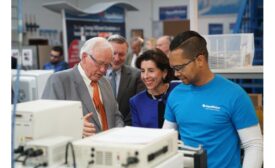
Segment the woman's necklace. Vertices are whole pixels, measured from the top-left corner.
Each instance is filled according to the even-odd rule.
[[[162,91],[162,93],[158,95],[155,95],[150,93],[150,94],[154,100],[158,100],[162,101],[160,100],[163,96],[164,95],[166,94],[169,87],[169,86],[168,82],[167,84],[162,85],[165,86],[163,88],[165,89],[161,89],[165,91]]]

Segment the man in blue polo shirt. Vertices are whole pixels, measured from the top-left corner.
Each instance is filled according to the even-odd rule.
[[[43,69],[48,70],[52,70],[52,69],[56,72],[64,70],[69,68],[68,62],[67,64],[64,60],[63,62],[63,51],[62,47],[58,46],[54,46],[51,50],[49,55],[50,57],[50,62],[46,63],[43,67]]]
[[[163,128],[177,128],[180,134],[181,139],[185,145],[195,147],[202,145],[207,152],[208,158],[208,168],[258,168],[262,167],[263,153],[262,136],[254,108],[252,103],[246,92],[238,85],[220,76],[212,73],[208,65],[208,53],[206,45],[206,40],[196,32],[192,31],[187,31],[177,35],[171,43],[170,48],[169,61],[170,65],[174,70],[175,76],[179,78],[182,82],[171,92],[167,102],[165,114],[165,120]],[[240,154],[241,144],[245,151],[243,163],[241,163]]]

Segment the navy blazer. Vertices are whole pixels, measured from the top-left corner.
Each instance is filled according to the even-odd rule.
[[[174,82],[170,82],[170,85],[166,93],[166,94],[163,95],[161,99],[157,100],[156,100],[149,96],[146,90],[143,91],[136,95],[130,99],[130,107],[132,115],[132,124],[133,126],[151,128],[159,128],[159,112],[158,105],[160,100],[166,104],[166,101],[171,91],[181,82],[177,81],[177,82],[172,81]],[[165,116],[160,116],[161,117],[165,118],[163,117]]]

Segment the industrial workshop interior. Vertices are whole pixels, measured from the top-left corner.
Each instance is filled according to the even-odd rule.
[[[124,0],[120,1],[106,0],[11,0],[11,56],[10,87],[6,89],[11,95],[9,107],[11,111],[11,151],[4,155],[11,155],[5,167],[20,168],[65,168],[198,168],[259,168],[268,167],[264,158],[264,107],[265,103],[263,84],[263,56],[264,50],[263,43],[264,7],[263,0]]]

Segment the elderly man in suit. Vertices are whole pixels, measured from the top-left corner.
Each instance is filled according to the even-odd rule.
[[[123,118],[125,125],[131,125],[131,116],[129,104],[129,99],[140,91],[145,89],[145,87],[140,77],[140,71],[137,69],[124,64],[127,56],[128,44],[125,38],[120,35],[116,34],[109,37],[108,40],[112,46],[114,51],[114,55],[112,65],[112,67],[108,69],[107,74],[106,76],[109,78],[113,89],[113,91],[119,105],[119,109],[123,116]]]
[[[106,39],[99,37],[94,37],[94,38],[87,40],[81,49],[80,54],[81,60],[79,64],[70,69],[53,74],[47,82],[42,98],[46,99],[71,100],[82,101],[84,127],[83,130],[83,137],[90,136],[96,133],[115,127],[124,125],[121,114],[119,111],[117,103],[112,91],[112,88],[108,80],[104,76],[111,63],[113,60],[113,50],[111,45]]]

